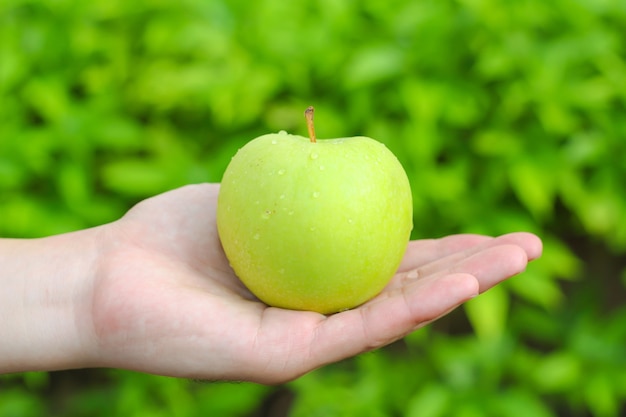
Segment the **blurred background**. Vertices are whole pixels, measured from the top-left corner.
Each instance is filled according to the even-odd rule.
[[[366,0],[362,1],[198,0],[3,0],[0,4],[0,237],[35,237],[71,231],[113,221],[141,199],[188,183],[217,182],[236,149],[258,135],[282,129],[306,135],[303,112],[308,105],[315,105],[318,138],[366,135],[385,143],[399,157],[410,178],[414,200],[414,239],[466,232],[496,234],[525,230],[543,237],[545,254],[522,274],[467,304],[442,320],[386,348],[321,369],[288,384],[269,387],[245,383],[202,383],[113,370],[85,370],[0,376],[0,417],[17,416],[373,416],[429,417],[434,416],[626,416],[626,25],[626,2],[618,0]]]

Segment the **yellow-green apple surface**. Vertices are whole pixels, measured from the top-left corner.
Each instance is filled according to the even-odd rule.
[[[232,159],[224,174],[218,199],[217,218],[218,232],[226,255],[234,271],[251,292],[267,305],[298,310],[310,310],[326,314],[356,307],[377,295],[394,275],[405,252],[412,227],[412,203],[410,186],[405,171],[395,156],[381,143],[366,137],[316,140],[312,122],[312,107],[306,111],[310,138],[279,132],[258,137],[241,148]]]

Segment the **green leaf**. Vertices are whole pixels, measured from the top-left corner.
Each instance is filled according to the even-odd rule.
[[[450,390],[440,385],[433,384],[431,385],[427,385],[420,391],[413,395],[408,404],[404,415],[407,417],[437,417],[449,415],[449,405],[452,399]]]
[[[508,295],[503,286],[496,286],[472,300],[464,304],[467,315],[474,330],[479,337],[487,339],[498,338],[504,334],[509,310],[509,300]]]
[[[167,190],[170,183],[170,177],[164,167],[153,161],[145,161],[129,159],[108,164],[103,168],[102,177],[105,187],[113,191],[128,195],[139,196],[147,196]]]
[[[594,416],[603,417],[617,416],[620,408],[620,399],[616,396],[615,389],[610,381],[609,376],[598,372],[590,375],[584,390],[584,398]]]
[[[399,49],[388,44],[384,45],[369,46],[358,50],[345,67],[345,82],[347,87],[362,87],[382,81],[391,79],[402,71],[403,67],[403,55]]]
[[[492,414],[503,417],[525,417],[529,416],[538,417],[555,417],[554,413],[541,399],[541,397],[523,389],[511,389],[492,397],[497,413]]]
[[[549,171],[555,167],[546,166],[544,161],[541,166],[531,159],[524,159],[513,163],[509,169],[509,176],[513,190],[525,207],[537,218],[542,219],[552,213],[554,201],[554,173]]]
[[[558,283],[553,276],[541,273],[541,271],[534,267],[536,265],[530,265],[526,271],[521,276],[513,278],[507,281],[508,287],[512,289],[515,293],[521,296],[531,302],[539,305],[547,309],[551,309],[559,305],[563,298],[563,293]]]
[[[543,357],[532,371],[533,379],[539,388],[545,392],[562,392],[564,393],[573,391],[580,382],[583,375],[583,368],[580,359],[571,353],[564,351],[558,351]]]

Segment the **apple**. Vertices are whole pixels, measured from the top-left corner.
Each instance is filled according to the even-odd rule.
[[[218,198],[217,217],[218,232],[225,253],[235,273],[254,295],[270,306],[328,314],[356,307],[375,296],[384,288],[396,271],[405,252],[412,228],[412,196],[407,175],[397,158],[381,143],[366,137],[359,137],[316,140],[313,122],[313,107],[305,112],[310,138],[280,132],[261,136],[249,142],[235,154],[224,173]]]

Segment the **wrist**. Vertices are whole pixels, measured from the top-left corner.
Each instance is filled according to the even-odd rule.
[[[0,343],[0,373],[78,368],[87,366],[92,359],[93,334],[90,316],[91,290],[97,265],[99,228],[36,239],[0,239],[0,286],[0,314],[3,318],[0,330],[2,337]]]

